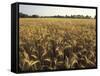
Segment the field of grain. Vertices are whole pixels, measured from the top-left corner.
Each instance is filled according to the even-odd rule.
[[[21,71],[33,71],[53,70],[70,69],[85,68],[89,68],[96,67],[96,20],[94,19],[76,19],[58,18],[20,18],[19,21],[19,67]]]

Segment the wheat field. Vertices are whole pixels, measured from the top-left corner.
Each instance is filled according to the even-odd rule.
[[[19,21],[19,67],[21,71],[39,71],[52,70],[71,69],[72,69],[91,68],[96,67],[96,20],[94,19],[80,19],[56,18],[20,18]]]

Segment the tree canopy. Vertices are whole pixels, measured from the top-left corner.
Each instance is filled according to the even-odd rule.
[[[21,13],[19,13],[19,17],[22,18],[77,18],[81,19],[79,18],[86,19],[91,19],[92,17],[87,15],[86,16],[82,15],[69,15],[71,16],[67,15],[63,16],[59,15],[49,16],[40,16],[36,14],[31,15],[31,16],[27,14]],[[97,16],[94,17],[95,19],[96,17]]]

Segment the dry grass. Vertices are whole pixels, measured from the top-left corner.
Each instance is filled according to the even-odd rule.
[[[21,18],[19,21],[20,24],[19,29],[19,49],[19,66],[22,72],[23,71],[31,71],[44,70],[48,70],[65,69],[70,69],[83,68],[87,68],[96,67],[96,26],[95,19],[70,19],[52,18]]]

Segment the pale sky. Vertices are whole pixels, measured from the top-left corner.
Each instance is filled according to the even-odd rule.
[[[56,6],[58,7],[50,6],[46,6],[32,5],[19,5],[19,12],[21,12],[25,14],[31,15],[35,14],[41,16],[50,16],[59,15],[63,16],[67,15],[71,16],[69,15],[84,15],[84,16],[88,15],[92,17],[94,17],[96,14],[96,10],[94,9],[84,8],[80,8],[66,7],[60,7]]]

